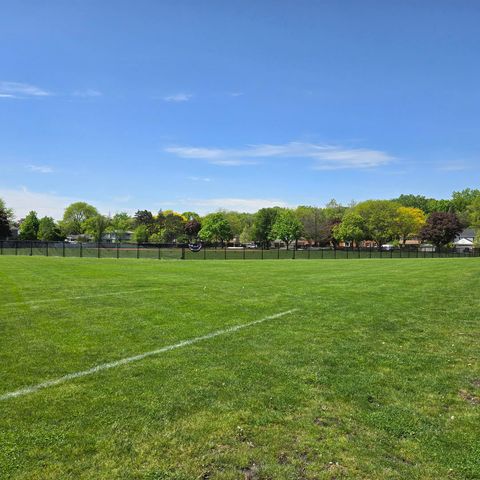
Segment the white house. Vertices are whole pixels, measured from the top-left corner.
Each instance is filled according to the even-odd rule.
[[[474,247],[475,236],[475,232],[472,228],[467,228],[462,231],[455,239],[454,244],[457,251],[462,252],[471,251]]]

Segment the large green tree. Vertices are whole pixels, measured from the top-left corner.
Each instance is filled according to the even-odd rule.
[[[324,213],[321,208],[309,206],[299,206],[295,211],[298,218],[301,222],[303,226],[303,230],[305,238],[310,241],[317,245],[319,244],[321,235],[321,226],[325,224],[326,219]]]
[[[169,243],[174,241],[178,242],[182,242],[186,240],[185,229],[185,225],[187,221],[185,217],[178,213],[170,210],[163,212],[163,219],[162,238],[164,242]]]
[[[64,237],[62,235],[59,227],[53,218],[48,216],[40,218],[39,222],[38,235],[38,239],[44,241],[54,241],[63,240]]]
[[[76,235],[85,233],[84,227],[84,222],[89,219],[98,215],[97,209],[93,206],[85,202],[74,202],[65,209],[62,221],[60,223],[61,229],[65,235]]]
[[[476,200],[480,198],[480,190],[467,188],[461,191],[453,191],[451,203],[455,212],[457,213],[464,212],[468,211],[470,205]]]
[[[469,206],[468,210],[469,218],[469,225],[476,229],[480,232],[480,197],[477,197]]]
[[[253,239],[258,242],[265,246],[269,245],[272,238],[272,229],[278,215],[280,211],[280,207],[274,207],[270,208],[263,208],[257,211],[254,218],[253,227]]]
[[[366,238],[374,241],[379,249],[386,242],[395,236],[395,225],[399,204],[388,200],[368,200],[358,204],[354,208],[354,212],[363,218],[365,229]]]
[[[106,228],[106,232],[114,234],[117,242],[122,242],[126,238],[128,230],[129,232],[133,226],[134,222],[130,216],[125,212],[119,212],[114,215],[110,220],[108,225]],[[148,224],[144,224],[147,229],[148,231]]]
[[[224,243],[232,238],[232,232],[231,227],[223,212],[217,212],[205,216],[202,221],[202,227],[199,233],[200,238],[207,241],[219,242]]]
[[[426,213],[429,213],[429,203],[432,199],[421,195],[407,194],[402,194],[397,198],[392,200],[395,202],[404,207],[417,208],[421,210]]]
[[[38,240],[39,220],[35,211],[30,211],[29,213],[21,223],[19,230],[19,238],[23,240]]]
[[[0,211],[3,211],[5,215],[9,221],[12,221],[14,216],[13,213],[13,209],[7,207],[4,200],[1,197],[0,199]]]
[[[10,223],[8,214],[7,213],[6,209],[0,207],[0,240],[3,240],[7,238],[11,235]]]
[[[100,242],[106,232],[109,225],[109,218],[100,214],[87,218],[82,224],[82,228],[83,232],[91,236],[95,242]]]
[[[419,236],[421,230],[425,223],[426,218],[425,214],[422,210],[417,208],[400,206],[397,210],[397,214],[395,222],[394,232],[404,245],[407,239]]]
[[[147,210],[138,210],[135,214],[133,220],[133,228],[136,228],[140,226],[145,226],[148,234],[153,234],[155,231],[155,219],[151,211]]]
[[[361,241],[365,240],[367,236],[366,231],[366,227],[364,218],[353,210],[351,210],[345,214],[341,222],[333,227],[333,236],[337,241],[352,242],[358,245]]]
[[[303,230],[302,222],[299,220],[294,211],[288,209],[284,209],[279,212],[273,225],[271,234],[273,239],[281,239],[286,244],[287,250],[292,242],[298,240],[302,236]]]

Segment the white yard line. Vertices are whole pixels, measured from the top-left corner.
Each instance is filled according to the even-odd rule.
[[[43,303],[57,302],[62,301],[77,300],[109,296],[119,296],[134,293],[140,293],[144,292],[165,290],[165,287],[151,288],[147,288],[131,290],[102,293],[85,295],[80,295],[72,297],[56,298],[52,298],[40,300],[31,300],[15,302],[7,303],[0,305],[4,307],[9,307],[19,305],[33,305]]]
[[[205,335],[182,341],[178,343],[162,347],[158,349],[107,363],[101,364],[86,370],[68,374],[64,376],[27,387],[0,395],[0,401],[30,394],[42,389],[55,386],[70,380],[95,374],[101,371],[117,367],[144,359],[144,358],[156,355],[187,346],[222,335],[232,333],[242,329],[287,315],[293,313],[299,309],[293,309],[275,314],[244,324],[234,326],[224,329],[215,331]]]

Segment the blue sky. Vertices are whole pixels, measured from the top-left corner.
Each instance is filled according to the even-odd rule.
[[[0,26],[0,194],[20,217],[31,209],[58,217],[70,200],[88,200],[104,212],[169,209],[205,212],[222,208],[250,211],[269,205],[325,204],[331,197],[343,202],[373,198],[392,198],[403,192],[448,198],[453,190],[479,186],[480,146],[480,1],[301,1],[127,1],[111,0],[27,1],[3,2]]]

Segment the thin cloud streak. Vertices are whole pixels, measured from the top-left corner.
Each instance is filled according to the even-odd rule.
[[[193,96],[193,94],[181,93],[176,93],[178,94],[174,94],[163,97],[163,100],[167,102],[185,102],[190,100]]]
[[[73,92],[73,96],[83,98],[90,98],[103,96],[103,93],[97,90],[93,89],[88,89],[84,90],[77,90]]]
[[[30,164],[25,167],[32,172],[46,174],[55,172],[51,166],[45,165],[34,165]]]
[[[319,170],[350,169],[361,169],[378,167],[388,164],[395,158],[383,151],[363,148],[349,148],[336,145],[306,143],[301,142],[292,142],[284,144],[271,144],[249,145],[243,148],[235,149],[180,146],[165,147],[165,151],[182,158],[197,159],[204,160],[212,164],[227,166],[233,166],[257,164],[263,159],[277,158],[310,159],[313,163],[312,168]]]
[[[43,97],[52,95],[51,93],[37,86],[18,82],[0,81],[0,96],[8,98],[36,97]]]

